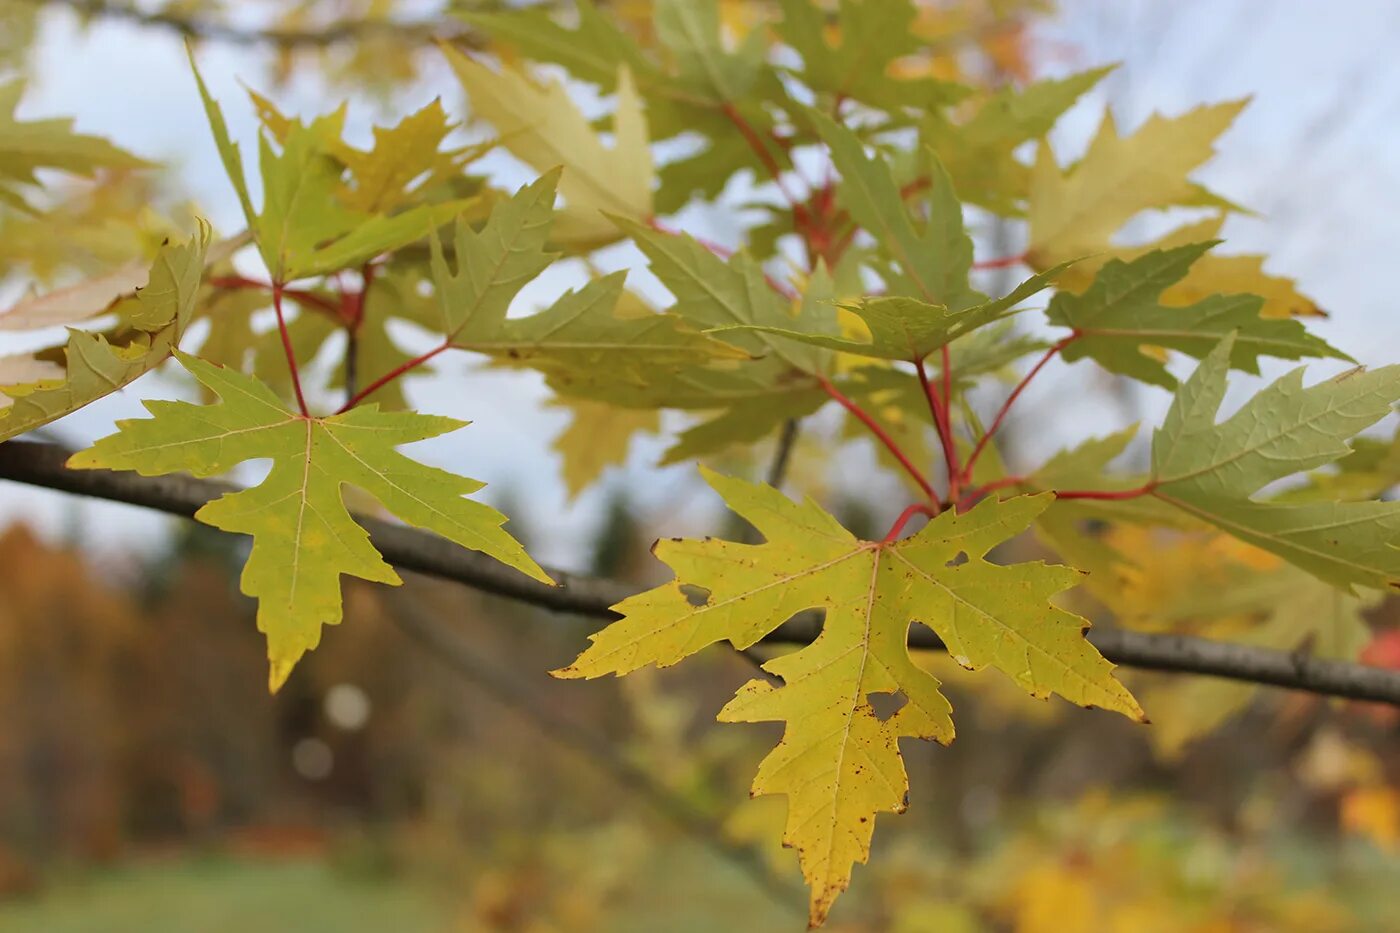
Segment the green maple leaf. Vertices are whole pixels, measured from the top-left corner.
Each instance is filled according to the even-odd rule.
[[[258,599],[258,628],[267,635],[272,690],[284,683],[297,659],[319,643],[321,626],[342,620],[340,575],[393,584],[401,582],[395,572],[381,557],[343,503],[342,487],[348,484],[366,492],[402,520],[437,533],[462,546],[480,551],[535,579],[550,583],[549,578],[502,527],[505,517],[486,505],[463,497],[482,488],[482,483],[419,464],[395,450],[401,445],[437,436],[465,425],[454,419],[410,413],[387,413],[370,404],[327,418],[304,417],[287,409],[269,389],[255,379],[184,354],[176,354],[187,370],[223,401],[209,406],[167,401],[144,402],[152,418],[118,421],[119,431],[70,458],[69,467],[134,470],[146,476],[186,471],[200,477],[223,473],[250,459],[271,458],[272,470],[260,485],[220,497],[202,507],[194,517],[219,529],[253,536],[253,545],[241,578],[242,592]]]
[[[818,925],[849,881],[853,863],[866,861],[876,813],[903,811],[908,783],[896,742],[902,736],[951,741],[954,732],[948,704],[939,691],[939,682],[914,662],[905,643],[912,620],[932,627],[964,668],[999,668],[1034,697],[1057,693],[1073,702],[1113,709],[1138,719],[1143,715],[1129,693],[1110,675],[1113,668],[1082,636],[1089,623],[1050,605],[1049,598],[1079,581],[1078,571],[1034,562],[1002,567],[984,560],[989,549],[1021,532],[1052,501],[1049,495],[983,503],[962,516],[948,510],[910,538],[889,544],[857,540],[811,500],[796,504],[774,489],[706,472],[706,478],[736,512],[758,527],[766,543],[750,545],[718,540],[663,540],[655,552],[676,571],[676,580],[619,603],[621,619],[593,636],[591,646],[557,676],[588,677],[627,673],[648,665],[668,666],[720,640],[747,649],[794,615],[815,607],[826,611],[821,636],[805,648],[764,664],[784,685],[751,680],[720,713],[721,721],[785,721],[784,741],[761,764],[753,791],[788,796],[787,844],[797,849],[811,892],[811,921]],[[869,704],[870,694],[900,692],[908,701],[894,716],[882,721]],[[703,603],[686,593],[695,587],[704,591]]]
[[[1057,293],[1046,312],[1051,323],[1075,329],[1081,335],[1061,351],[1067,363],[1088,357],[1110,371],[1172,389],[1177,384],[1161,360],[1143,353],[1143,347],[1170,348],[1200,359],[1212,351],[1226,335],[1234,334],[1231,366],[1256,374],[1260,355],[1291,359],[1314,357],[1351,358],[1308,333],[1299,321],[1261,318],[1263,299],[1252,294],[1215,295],[1186,306],[1165,306],[1160,303],[1162,292],[1187,275],[1189,268],[1215,244],[1208,242],[1148,253],[1131,261],[1112,260],[1103,266],[1088,289],[1081,295]]]
[[[936,154],[948,171],[962,200],[1004,215],[1019,217],[1023,212],[1019,205],[1029,192],[1030,168],[1017,159],[1014,153],[1022,144],[1045,136],[1062,115],[1111,71],[1112,67],[1089,70],[1060,79],[1043,80],[1021,88],[1007,84],[985,100],[965,122],[954,124],[939,110],[930,111],[920,125],[921,141]]]
[[[71,329],[64,352],[66,367],[33,372],[38,379],[4,387],[4,394],[14,402],[0,410],[0,440],[9,439],[53,421],[118,390],[165,361],[177,345],[194,310],[211,234],[209,226],[200,220],[198,234],[185,243],[163,245],[146,276],[146,284],[131,297],[118,302],[113,309],[125,342],[113,343],[103,334]]]
[[[739,101],[748,96],[758,78],[767,55],[767,42],[762,30],[755,30],[747,35],[737,50],[729,51],[724,40],[718,0],[656,0],[654,21],[657,37],[676,62],[679,84],[699,94],[708,95],[717,101]]]
[[[716,328],[711,331],[728,336],[738,330],[750,330],[773,334],[832,350],[888,360],[920,361],[933,352],[979,329],[1014,314],[1016,305],[1053,284],[1055,279],[1069,264],[1067,263],[1031,278],[1002,298],[956,310],[907,297],[873,297],[839,305],[862,319],[871,333],[868,341],[821,333],[806,333],[789,328],[765,326],[727,327]]]
[[[780,367],[815,373],[823,367],[826,355],[797,346],[764,328],[780,330],[800,324],[802,332],[836,333],[836,310],[827,304],[804,304],[795,316],[789,303],[768,282],[759,263],[740,251],[725,261],[687,234],[666,234],[617,217],[617,222],[630,235],[650,262],[651,270],[677,299],[672,311],[695,326],[711,330],[741,325],[753,329],[751,334],[736,330],[726,336],[729,342],[757,356],[768,356]]]
[[[284,283],[295,279],[318,276],[360,266],[371,259],[423,238],[430,230],[460,213],[470,202],[456,201],[415,207],[393,215],[359,210],[342,199],[344,166],[334,155],[345,148],[338,142],[343,134],[345,107],[307,124],[283,118],[259,136],[259,161],[263,191],[262,207],[254,208],[238,145],[231,140],[221,109],[210,94],[190,52],[191,65],[220,157],[241,205],[250,230],[273,280]],[[280,151],[274,148],[273,138],[280,140]]]
[[[1153,442],[1153,495],[1256,546],[1272,552],[1327,581],[1349,590],[1353,584],[1373,587],[1400,586],[1400,503],[1375,501],[1284,504],[1255,501],[1252,497],[1271,482],[1339,460],[1351,452],[1346,440],[1388,415],[1400,394],[1400,365],[1353,371],[1307,388],[1302,385],[1302,368],[1295,369],[1256,394],[1235,414],[1218,425],[1215,420],[1225,389],[1234,342],[1229,337],[1211,352],[1182,386]]]
[[[26,205],[18,189],[36,183],[35,172],[40,169],[56,169],[83,176],[91,176],[100,168],[145,168],[152,164],[119,148],[102,138],[73,132],[72,119],[19,120],[15,113],[24,91],[24,81],[13,80],[0,84],[0,201],[24,209]]]
[[[801,80],[811,89],[833,99],[850,98],[895,112],[905,108],[930,109],[960,101],[969,90],[956,83],[927,78],[900,79],[890,75],[890,66],[900,58],[918,51],[920,42],[913,28],[918,11],[910,0],[887,0],[877,3],[840,0],[836,19],[840,37],[834,45],[828,42],[828,11],[807,0],[782,0],[783,17],[775,27],[780,38],[802,57]]]
[[[622,272],[603,276],[565,295],[544,311],[522,318],[507,318],[507,311],[516,294],[557,257],[543,250],[550,235],[555,187],[560,171],[553,170],[494,207],[483,229],[475,232],[463,217],[458,219],[452,243],[457,269],[451,269],[443,242],[435,235],[430,241],[431,268],[442,316],[442,328],[453,346],[491,356],[512,364],[533,366],[547,372],[604,371],[617,381],[643,383],[652,370],[670,370],[716,358],[745,359],[746,353],[696,332],[675,315],[646,313],[623,317],[617,313],[626,275]]]
[[[635,41],[618,27],[611,18],[602,14],[591,0],[576,0],[577,22],[573,29],[562,25],[543,7],[527,8],[504,13],[457,12],[469,24],[485,29],[495,37],[513,45],[528,58],[561,66],[577,79],[598,85],[605,91],[615,90],[619,74],[618,65],[623,63],[644,88],[661,78],[659,70],[643,53]]]
[[[930,219],[918,230],[886,160],[867,155],[856,134],[817,111],[808,114],[828,148],[841,177],[837,197],[859,226],[875,237],[884,252],[896,263],[897,269],[883,274],[892,293],[914,297],[956,311],[984,302],[986,297],[970,287],[968,279],[973,259],[973,246],[963,223],[962,205],[945,170],[932,155],[930,190],[926,193]]]

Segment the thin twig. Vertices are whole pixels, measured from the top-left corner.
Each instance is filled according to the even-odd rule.
[[[1110,661],[1126,666],[1170,672],[1199,674],[1252,683],[1273,685],[1331,696],[1400,705],[1400,671],[1188,636],[1149,634],[1114,628],[1093,628],[1088,637]],[[578,616],[610,620],[619,617],[611,607],[639,591],[625,582],[546,569],[557,585],[545,585],[474,551],[470,551],[436,535],[372,517],[356,516],[355,520],[369,533],[371,542],[390,564],[549,609]],[[133,473],[98,470],[70,470],[64,464],[70,452],[52,444],[9,441],[0,444],[0,479],[136,505],[190,518],[206,502],[237,489],[229,484],[179,475],[143,477]],[[803,614],[782,625],[764,641],[809,643],[821,630],[820,614]],[[908,641],[913,648],[942,650],[946,647],[929,628],[913,626]]]
[[[766,477],[767,484],[778,490],[783,485],[800,429],[799,419],[793,418],[784,422]]]

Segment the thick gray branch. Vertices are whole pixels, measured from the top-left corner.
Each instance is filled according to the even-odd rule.
[[[1200,674],[1400,706],[1400,672],[1357,664],[1187,636],[1146,634],[1111,628],[1095,628],[1089,638],[1108,659],[1123,666],[1169,672]],[[369,532],[374,545],[391,564],[552,610],[603,619],[616,618],[611,606],[637,591],[624,582],[548,570],[559,584],[553,588],[536,582],[480,554],[462,548],[435,535],[375,518],[356,516]],[[68,453],[56,445],[11,441],[0,444],[0,478],[101,499],[128,503],[189,517],[205,502],[234,488],[227,484],[181,476],[146,478],[131,473],[69,470],[64,464]],[[820,618],[810,613],[787,622],[765,640],[779,642],[810,642],[820,630]],[[910,632],[911,647],[941,650],[944,646],[930,630],[916,625]]]

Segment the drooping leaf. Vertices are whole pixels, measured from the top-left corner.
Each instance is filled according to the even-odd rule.
[[[1247,372],[1257,373],[1259,356],[1295,359],[1309,356],[1351,359],[1322,340],[1307,333],[1301,322],[1290,319],[1263,319],[1260,314],[1264,299],[1251,294],[1213,295],[1186,307],[1170,307],[1161,303],[1162,292],[1182,279],[1213,244],[1206,242],[1148,253],[1131,261],[1112,260],[1102,267],[1087,290],[1081,295],[1059,292],[1046,310],[1049,322],[1074,329],[1080,336],[1061,351],[1066,363],[1089,357],[1107,370],[1171,389],[1177,384],[1161,360],[1143,351],[1149,347],[1174,349],[1199,359],[1213,350],[1226,335],[1234,334],[1231,366]]]
[[[1049,501],[1049,496],[984,503],[962,515],[946,511],[917,534],[892,544],[858,541],[812,501],[794,503],[770,487],[705,473],[732,508],[758,528],[766,542],[753,546],[717,540],[664,540],[656,553],[675,570],[677,579],[618,604],[621,619],[592,637],[592,645],[557,676],[588,677],[626,673],[648,665],[666,666],[721,640],[745,649],[803,609],[825,610],[821,636],[812,645],[764,664],[784,685],[751,680],[719,714],[723,721],[783,721],[785,739],[762,763],[753,792],[788,796],[787,844],[796,848],[811,891],[811,921],[818,925],[849,881],[852,865],[867,859],[875,814],[903,811],[907,780],[896,742],[901,736],[952,740],[950,709],[933,677],[914,664],[905,642],[911,620],[930,625],[944,640],[953,658],[969,669],[997,667],[1035,697],[1055,692],[1081,705],[1095,705],[1142,717],[1133,697],[1111,676],[1112,667],[1082,636],[1088,622],[1050,606],[1048,599],[1078,581],[1077,571],[1038,563],[1000,566],[985,561],[987,550],[1024,530]],[[902,692],[908,702],[890,718],[881,721],[869,703],[872,693]],[[704,590],[703,602],[687,594],[687,588]]]
[[[496,72],[456,49],[444,48],[450,64],[469,95],[474,113],[491,123],[505,148],[541,173],[563,165],[557,189],[566,202],[554,232],[556,242],[583,251],[617,240],[617,230],[603,212],[640,220],[651,217],[654,173],[646,121],[629,72],[623,71],[618,78],[617,104],[613,119],[614,146],[607,148],[572,100],[564,86],[557,82],[540,83],[523,73],[508,67]]]
[[[1233,349],[1228,337],[1206,358],[1179,391],[1153,442],[1153,495],[1256,546],[1276,554],[1333,584],[1348,590],[1354,584],[1376,587],[1400,585],[1400,550],[1393,545],[1400,533],[1400,502],[1322,502],[1293,505],[1254,501],[1253,497],[1268,483],[1338,460],[1350,452],[1346,440],[1386,416],[1400,395],[1400,365],[1353,371],[1309,387],[1302,385],[1302,368],[1295,369],[1258,393],[1230,418],[1216,424]]]
[[[147,285],[114,308],[127,341],[113,345],[105,335],[71,329],[64,353],[67,365],[51,377],[4,386],[4,394],[14,402],[0,411],[0,440],[12,438],[46,424],[118,390],[163,362],[178,344],[193,311],[211,235],[210,227],[200,220],[198,233],[188,242],[163,246],[146,275]]]
[[[119,299],[146,284],[149,274],[148,263],[132,261],[98,276],[42,294],[31,294],[0,313],[0,331],[23,331],[75,324],[96,316],[107,310]]]
[[[435,532],[464,547],[482,552],[537,580],[550,579],[501,526],[506,519],[494,509],[464,497],[482,487],[482,483],[417,463],[395,448],[465,426],[455,419],[411,413],[384,413],[372,404],[325,418],[306,417],[288,410],[274,393],[253,378],[180,353],[181,364],[223,401],[213,405],[158,401],[145,402],[152,418],[118,421],[119,430],[69,459],[70,468],[134,470],[148,476],[187,471],[197,476],[219,475],[248,460],[267,458],[274,462],[268,477],[255,487],[225,495],[201,507],[195,518],[224,530],[253,536],[253,545],[241,579],[243,593],[258,599],[258,628],[267,635],[271,689],[282,686],[299,657],[319,643],[321,626],[343,618],[339,579],[342,574],[394,585],[401,582],[345,507],[341,487],[348,485],[363,490],[404,521]]]

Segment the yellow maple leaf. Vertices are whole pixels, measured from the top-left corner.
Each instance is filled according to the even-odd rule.
[[[655,175],[646,121],[630,72],[625,66],[620,68],[613,125],[614,145],[607,148],[559,81],[539,82],[515,69],[492,70],[456,49],[443,47],[450,64],[469,95],[474,113],[494,126],[503,147],[541,172],[564,166],[558,189],[565,203],[554,224],[553,238],[557,243],[577,249],[590,249],[620,239],[621,233],[604,212],[643,222],[653,214],[652,188]]]
[[[1001,567],[984,560],[989,549],[1025,530],[1053,498],[1048,495],[986,500],[967,513],[943,512],[916,535],[897,541],[861,542],[810,499],[797,504],[773,488],[705,472],[706,478],[736,512],[756,526],[766,541],[758,546],[711,539],[661,541],[655,551],[678,574],[675,580],[617,604],[621,619],[591,637],[592,645],[556,677],[582,678],[625,674],[648,665],[666,666],[722,640],[744,650],[803,610],[821,608],[826,613],[819,638],[799,651],[765,662],[764,669],[782,680],[782,687],[767,680],[750,680],[720,712],[721,722],[784,721],[784,739],[762,762],[752,788],[754,794],[779,794],[789,798],[784,843],[796,849],[810,892],[810,920],[818,926],[849,882],[854,863],[868,860],[875,815],[904,811],[908,784],[897,740],[907,737],[951,741],[955,730],[937,679],[913,662],[906,642],[910,622],[917,620],[937,631],[954,660],[972,671],[994,666],[1035,697],[1057,694],[1083,706],[1096,706],[1143,718],[1135,699],[1112,677],[1112,667],[1083,636],[1087,621],[1051,606],[1049,598],[1079,581],[1078,571],[1036,562]],[[877,716],[869,697],[882,693],[899,693],[907,702],[888,718]]]
[[[1031,174],[1028,213],[1030,241],[1026,259],[1034,268],[1043,269],[1110,249],[1112,236],[1130,219],[1143,211],[1178,205],[1201,205],[1204,191],[1187,176],[1213,155],[1215,140],[1230,126],[1247,101],[1238,101],[1199,107],[1172,119],[1154,113],[1134,134],[1121,136],[1112,115],[1107,113],[1082,160],[1062,171],[1047,141],[1041,143]]]

